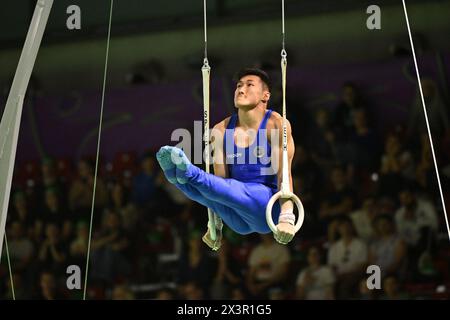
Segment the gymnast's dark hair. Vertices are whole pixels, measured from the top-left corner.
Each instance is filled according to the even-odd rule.
[[[249,75],[254,75],[259,77],[262,81],[262,82],[266,84],[268,88],[269,93],[270,92],[272,88],[271,89],[272,86],[269,75],[264,71],[260,69],[256,68],[243,68],[236,73],[234,77],[234,81],[237,82],[243,77]]]

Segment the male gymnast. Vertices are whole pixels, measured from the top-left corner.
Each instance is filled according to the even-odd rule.
[[[281,187],[282,169],[282,137],[283,119],[280,114],[268,109],[271,87],[270,79],[266,72],[259,69],[247,68],[238,72],[236,78],[237,83],[234,96],[234,102],[237,112],[215,125],[211,133],[211,144],[213,155],[214,174],[209,174],[192,164],[182,150],[176,147],[164,146],[157,152],[157,159],[167,179],[179,189],[189,198],[209,208],[221,217],[230,228],[240,234],[272,232],[266,222],[265,210],[270,199]],[[278,221],[275,238],[279,243],[286,244],[290,242],[295,234],[294,226],[295,220],[293,200],[281,199],[273,207],[274,221]],[[288,152],[288,167],[291,193],[292,187],[291,165],[295,150],[290,124],[287,120]],[[217,238],[213,242],[208,230],[202,239],[213,250],[220,248],[222,235],[220,227],[216,227]]]

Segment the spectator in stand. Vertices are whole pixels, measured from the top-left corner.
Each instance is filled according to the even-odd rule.
[[[389,134],[386,139],[385,144],[385,151],[381,159],[379,190],[380,195],[395,196],[397,191],[402,185],[404,180],[413,180],[415,177],[415,172],[413,158],[411,153],[403,148],[399,138],[396,134]]]
[[[133,183],[133,194],[132,196],[134,203],[140,207],[144,207],[145,208],[150,206],[153,204],[155,193],[155,181],[157,174],[159,170],[156,170],[156,165],[153,153],[148,152],[143,155],[141,162],[141,172],[134,178]]]
[[[127,252],[130,246],[130,242],[129,237],[124,230],[121,224],[120,216],[116,212],[107,210],[104,215],[103,224],[99,232],[97,232],[93,238],[92,242],[91,263],[92,261],[91,273],[92,279],[100,281],[107,285],[111,284],[119,278],[130,274],[131,267],[128,261]]]
[[[436,241],[436,237],[438,229],[438,221],[436,211],[432,203],[424,199],[418,198],[413,187],[407,185],[401,189],[399,195],[401,206],[395,213],[395,218],[396,226],[400,236],[406,243],[408,247],[408,255],[409,259],[408,268],[408,278],[412,280],[419,280],[423,275],[427,275],[426,269],[432,270],[432,256],[435,251]],[[424,264],[425,261],[430,261],[431,263]]]
[[[194,229],[189,236],[188,240],[187,249],[182,250],[178,266],[177,283],[184,286],[190,283],[194,283],[201,288],[203,294],[208,294],[209,287],[214,275],[215,268],[212,260],[208,255],[201,239],[201,233]]]
[[[311,159],[310,154],[302,145],[297,145],[295,148],[295,155],[292,164],[292,176],[299,179],[299,183],[294,183],[294,188],[298,188],[298,194],[302,194],[302,202],[305,208],[309,208],[310,211],[317,211],[314,207],[317,202],[318,195],[322,186],[323,179],[323,175],[315,162]]]
[[[218,262],[216,274],[213,281],[211,289],[211,299],[226,299],[230,297],[231,292],[231,288],[242,284],[242,280],[243,276],[240,269],[239,263],[235,261],[231,253],[231,249],[229,243],[224,237],[222,241],[222,245],[218,253],[217,258]]]
[[[373,225],[373,221],[377,214],[377,206],[376,201],[374,197],[368,197],[363,200],[362,207],[350,213],[350,218],[351,218],[357,234],[363,240],[367,243],[372,239],[374,234]]]
[[[70,259],[72,264],[81,265],[86,261],[86,256],[88,244],[89,231],[88,224],[84,222],[80,221],[77,225],[76,230],[76,235],[74,240],[70,244]]]
[[[299,273],[296,283],[297,286],[296,291],[296,299],[317,300],[327,300],[334,299],[334,291],[335,277],[332,269],[328,266],[321,263],[321,254],[318,247],[312,246],[308,251],[307,259],[308,263],[307,267]]]
[[[424,199],[419,199],[416,194],[414,188],[410,185],[405,185],[399,193],[399,197],[401,206],[395,213],[395,221],[399,234],[408,245],[414,247],[419,247],[423,248],[427,246],[430,233],[435,235],[438,229],[438,221],[436,211],[434,205],[430,202]]]
[[[356,236],[355,230],[350,218],[344,216],[344,217],[339,218],[338,231],[340,239],[331,245],[328,254],[328,264],[334,271],[336,275],[337,289],[336,293],[338,299],[346,299],[353,298],[357,295],[358,285],[364,274],[368,259],[368,252],[366,244]]]
[[[315,126],[312,128],[308,138],[308,148],[311,152],[312,159],[319,165],[322,171],[328,171],[338,160],[339,149],[337,141],[339,140],[336,133],[333,129],[329,116],[329,111],[325,109],[319,109],[315,114]]]
[[[336,217],[343,216],[351,212],[355,205],[355,192],[350,187],[346,176],[342,167],[337,166],[332,169],[331,176],[332,189],[330,193],[326,194],[320,205],[319,218],[324,225],[322,229],[323,233],[326,229],[326,225]]]
[[[44,207],[42,217],[44,223],[53,223],[57,224],[61,227],[63,225],[64,221],[70,219],[70,215],[68,213],[68,209],[64,207],[61,196],[59,190],[53,187],[50,187],[45,190],[44,195],[45,196],[44,203]]]
[[[371,242],[369,248],[369,264],[379,266],[381,271],[381,276],[395,274],[401,277],[405,276],[407,257],[406,255],[407,251],[406,245],[396,232],[394,223],[391,216],[387,215],[380,215],[375,218],[374,223],[376,233],[376,237]]]
[[[74,223],[70,220],[68,219],[63,222],[61,230],[61,238],[63,242],[69,249],[69,244],[71,243],[75,236],[74,231],[75,233],[74,227]]]
[[[431,192],[435,191],[437,194],[437,184],[433,162],[432,157],[431,147],[429,139],[428,134],[424,133],[421,136],[421,146],[420,157],[416,169],[416,180],[421,188],[422,190]]]
[[[21,224],[24,229],[25,234],[31,235],[35,220],[31,210],[30,210],[25,193],[21,191],[17,191],[13,193],[12,199],[13,199],[11,215],[7,215],[10,221],[17,221]]]
[[[45,196],[43,212],[42,213],[42,219],[44,224],[47,223],[55,224],[61,229],[60,236],[61,240],[65,245],[69,244],[72,239],[73,233],[73,225],[72,218],[68,210],[66,207],[60,192],[56,187],[48,187],[45,191],[44,196]]]
[[[287,247],[279,244],[274,240],[272,234],[261,234],[261,243],[254,247],[249,256],[248,262],[249,268],[246,279],[247,288],[254,298],[268,298],[269,290],[283,285],[284,282],[287,278],[291,259],[291,255]]]
[[[196,214],[192,214],[193,209],[205,208],[188,198],[174,185],[169,182],[165,177],[163,172],[160,170],[156,177],[156,193],[155,197],[158,199],[157,206],[158,211],[165,212],[164,219],[170,219],[175,226],[176,224],[178,229],[188,229],[189,231],[193,229],[192,225],[197,225],[198,220],[203,220],[203,216]],[[155,217],[147,215],[145,218],[154,220]]]
[[[40,244],[45,238],[45,226],[42,220],[36,218],[29,233],[29,237],[31,241],[36,244]]]
[[[317,231],[323,228],[322,222],[318,220],[317,211],[317,201],[312,200],[318,197],[320,190],[315,193],[311,192],[307,183],[303,183],[302,176],[292,176],[292,180],[294,188],[294,193],[302,196],[301,200],[303,204],[305,211],[305,218],[302,228],[302,238],[306,240],[314,240],[317,236]]]
[[[67,248],[66,244],[61,241],[60,229],[57,224],[52,223],[48,223],[45,228],[45,233],[46,237],[42,244],[39,250],[39,259],[41,267],[47,270],[51,271],[55,273],[64,274],[66,270]]]
[[[121,182],[116,182],[112,185],[110,197],[111,201],[111,208],[121,216],[122,224],[125,230],[130,231],[136,228],[139,218],[139,213],[137,209],[134,204],[129,201],[129,194]]]
[[[30,262],[33,257],[34,253],[34,246],[32,242],[28,239],[24,233],[24,229],[20,222],[16,221],[11,223],[8,234],[8,246],[11,263],[14,268],[15,272],[26,272]]]
[[[54,274],[47,271],[45,271],[40,274],[39,285],[39,291],[35,299],[38,300],[63,300],[66,298],[58,288],[58,284]]]
[[[434,80],[429,78],[422,78],[422,91],[425,102],[430,129],[433,137],[436,141],[442,138],[444,134],[450,130],[450,122],[448,110],[449,106],[445,102],[439,91],[438,87]],[[428,133],[424,119],[424,114],[422,102],[419,90],[417,92],[414,103],[409,113],[409,121],[407,130],[408,136],[411,140],[424,133],[428,135]]]
[[[67,188],[66,184],[62,181],[58,175],[57,168],[55,162],[55,160],[49,157],[45,157],[42,161],[41,168],[42,180],[38,187],[40,195],[43,195],[45,191],[49,188],[51,188],[59,191],[59,196],[62,203],[67,203]]]
[[[78,164],[78,177],[72,182],[69,193],[69,204],[71,211],[79,213],[86,213],[91,211],[94,182],[94,167],[90,160],[81,160]],[[95,206],[98,209],[104,208],[107,204],[108,198],[108,194],[106,185],[100,177],[97,177],[96,185]]]
[[[341,100],[335,108],[333,116],[333,125],[339,129],[341,137],[345,139],[350,133],[353,129],[354,123],[354,114],[356,110],[362,109],[363,104],[360,92],[354,83],[350,82],[345,82],[342,88],[341,96]]]
[[[350,164],[356,169],[358,173],[370,173],[377,169],[378,163],[377,159],[379,158],[380,148],[378,144],[378,140],[374,131],[369,125],[365,109],[360,108],[353,111],[353,127],[349,132],[347,146],[348,154],[344,155]]]

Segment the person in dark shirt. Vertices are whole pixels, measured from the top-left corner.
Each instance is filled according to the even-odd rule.
[[[340,103],[336,106],[334,110],[333,123],[336,128],[339,128],[340,134],[343,138],[347,137],[354,125],[353,121],[354,113],[355,111],[363,108],[362,100],[359,92],[355,84],[351,82],[345,82],[342,88],[342,94]]]
[[[214,268],[213,261],[208,256],[202,244],[200,231],[193,230],[189,236],[187,246],[187,250],[183,250],[179,260],[177,282],[181,285],[185,285],[191,282],[195,283],[202,288],[205,293],[208,292],[210,281],[214,273]]]
[[[370,172],[376,170],[379,162],[380,152],[380,146],[378,142],[379,140],[368,122],[367,113],[364,109],[360,108],[355,110],[353,113],[353,128],[349,131],[348,144],[348,154],[347,156],[351,164],[359,171],[364,170]]]
[[[64,207],[59,190],[54,187],[50,187],[45,190],[44,197],[44,206],[42,214],[42,220],[46,223],[54,223],[61,227],[64,221],[69,218],[68,209]]]
[[[130,246],[129,238],[123,228],[119,214],[114,211],[108,210],[105,212],[104,223],[100,231],[96,233],[93,239],[92,243],[91,262],[92,260],[91,275],[94,280],[104,281],[108,283],[112,282],[121,276],[125,276],[129,274],[131,266],[128,260],[128,250]]]
[[[143,155],[141,163],[141,172],[134,178],[132,191],[133,189],[132,199],[134,203],[140,207],[149,207],[154,199],[155,191],[156,191],[155,182],[157,173],[156,167],[155,160],[152,154],[147,153]]]
[[[60,273],[65,271],[65,264],[67,256],[68,249],[66,244],[61,240],[60,229],[57,224],[53,223],[48,223],[45,228],[45,233],[46,237],[40,247],[38,255],[41,267],[47,270]]]
[[[62,300],[66,299],[65,295],[58,289],[59,287],[57,283],[57,280],[52,272],[47,271],[43,271],[40,275],[39,280],[39,287],[38,292],[34,300]]]
[[[326,194],[320,206],[319,213],[319,219],[322,223],[324,229],[328,223],[338,217],[342,217],[350,213],[355,206],[355,192],[348,184],[347,178],[342,167],[336,166],[331,173],[332,188],[330,193]]]
[[[20,190],[18,190],[11,194],[11,204],[9,207],[10,212],[7,217],[7,225],[11,225],[15,222],[17,222],[21,225],[26,236],[31,236],[35,222],[34,216],[31,211],[25,193]]]

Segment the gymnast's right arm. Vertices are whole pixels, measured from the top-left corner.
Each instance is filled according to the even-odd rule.
[[[217,176],[224,178],[228,177],[227,167],[225,164],[225,159],[223,147],[223,142],[225,131],[227,124],[226,119],[218,123],[214,127],[210,132],[210,151],[212,151],[213,164],[214,168],[214,172],[213,173]],[[202,238],[203,242],[205,242],[208,246],[214,250],[218,250],[220,248],[222,235],[222,229],[221,227],[216,231],[219,239],[212,240],[209,234],[209,227],[206,233]]]
[[[226,158],[224,152],[223,144],[225,131],[229,118],[225,119],[214,126],[213,130],[211,130],[211,147],[213,154],[214,175],[221,177],[226,178],[228,177],[228,169],[226,163]]]

